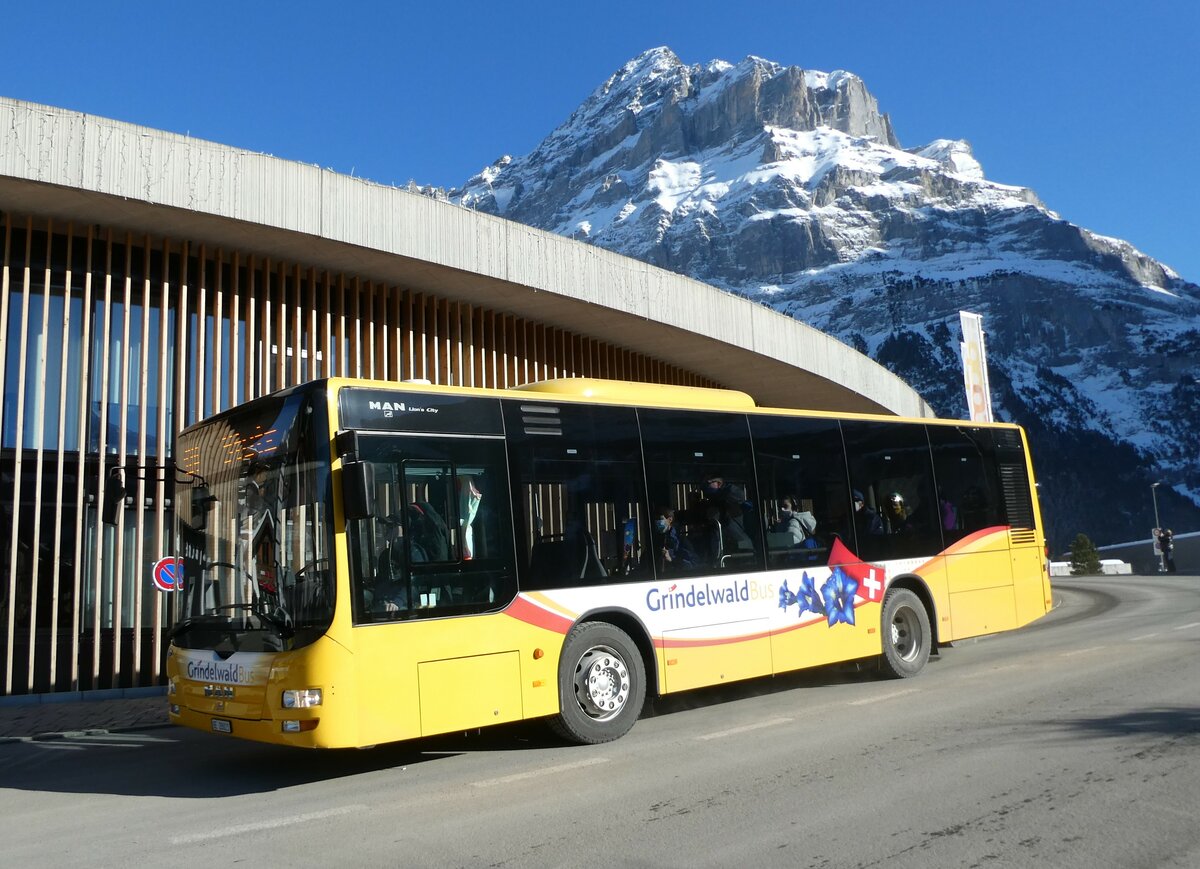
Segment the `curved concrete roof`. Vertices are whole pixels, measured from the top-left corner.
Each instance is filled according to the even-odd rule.
[[[766,307],[693,280],[587,244],[419,195],[305,164],[89,115],[0,97],[0,205],[11,211],[106,225],[255,252],[319,268],[345,272],[514,313],[648,354],[752,395],[759,405],[930,416],[933,412],[914,390],[885,368],[833,338]]]

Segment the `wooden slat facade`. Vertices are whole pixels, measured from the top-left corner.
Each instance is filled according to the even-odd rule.
[[[162,681],[168,600],[152,586],[148,569],[159,556],[171,554],[169,486],[155,467],[172,457],[176,432],[200,418],[258,395],[314,378],[339,375],[503,388],[546,377],[591,376],[710,387],[716,383],[647,356],[554,326],[378,280],[375,276],[328,271],[318,263],[286,262],[245,250],[212,247],[202,240],[136,236],[113,227],[54,222],[31,215],[0,212],[0,376],[5,388],[0,414],[0,584],[0,667],[5,695],[153,685]],[[99,520],[109,471],[116,466],[143,469],[126,480],[126,506],[114,528]]]

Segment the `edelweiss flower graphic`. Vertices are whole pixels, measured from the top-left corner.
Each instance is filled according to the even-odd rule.
[[[785,610],[792,604],[797,602],[797,598],[795,594],[789,590],[786,579],[779,592],[779,604],[780,608]]]
[[[854,599],[859,583],[848,575],[839,567],[834,569],[832,576],[823,586],[821,590],[824,596],[824,611],[828,619],[828,624],[831,628],[840,621],[850,625],[855,625],[854,610]]]
[[[801,586],[796,596],[799,606],[799,616],[805,612],[810,612],[820,615],[826,614],[827,605],[816,588],[813,578],[804,571],[801,581]],[[826,583],[825,587],[826,591],[830,585]]]

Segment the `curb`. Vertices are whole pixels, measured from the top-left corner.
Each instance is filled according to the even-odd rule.
[[[20,743],[46,742],[72,738],[80,738],[146,731],[178,726],[171,722],[135,725],[107,728],[93,728],[59,731],[50,731],[24,736],[0,736],[0,745]]]

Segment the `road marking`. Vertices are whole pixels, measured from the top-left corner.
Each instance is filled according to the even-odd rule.
[[[607,763],[608,758],[594,758],[590,759],[543,768],[496,778],[473,782],[472,787],[483,788],[519,781],[600,764]]]
[[[794,719],[786,717],[781,717],[762,721],[751,724],[716,732],[706,734],[695,737],[695,739],[704,741],[716,739],[791,722]]]
[[[1083,649],[1075,650],[1063,653],[1059,656],[1064,657],[1069,657],[1088,653],[1105,649],[1105,646],[1097,646]]]
[[[1162,632],[1155,632],[1135,637],[1130,640],[1134,642],[1159,636]]]
[[[189,844],[288,826],[345,815],[370,811],[367,805],[351,805],[337,808],[280,818],[273,820],[238,825],[220,830],[173,837],[170,842],[174,845]]]
[[[855,706],[866,705],[887,700],[906,695],[918,692],[918,688],[913,688],[893,692],[883,695],[870,697],[859,700],[849,702],[848,705]]]
[[[1180,626],[1172,629],[1174,630],[1182,630],[1195,627],[1200,626],[1200,622],[1192,623]]]

